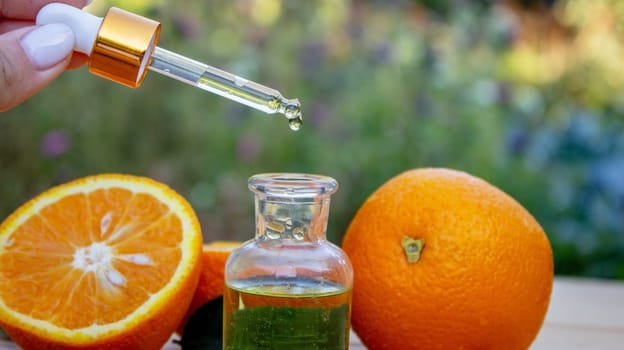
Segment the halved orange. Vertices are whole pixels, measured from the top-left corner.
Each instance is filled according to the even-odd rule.
[[[170,338],[183,316],[192,298],[199,278],[202,239],[197,217],[186,200],[166,185],[147,178],[114,174],[104,174],[79,179],[46,191],[19,208],[0,225],[0,325],[17,344],[26,349],[159,349]]]
[[[224,291],[224,273],[226,262],[232,251],[240,246],[242,242],[232,241],[215,241],[203,245],[201,260],[202,270],[200,276],[198,285],[191,303],[182,321],[178,327],[178,333],[182,334],[185,325],[194,312],[206,303],[222,295]]]

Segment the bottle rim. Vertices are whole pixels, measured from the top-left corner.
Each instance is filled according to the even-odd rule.
[[[338,187],[338,182],[332,177],[322,175],[301,173],[265,173],[253,175],[248,181],[248,186],[250,190],[257,194],[262,194],[273,197],[289,198],[312,198],[329,196],[337,191]]]

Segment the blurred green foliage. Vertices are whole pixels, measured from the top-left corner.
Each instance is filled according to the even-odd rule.
[[[112,4],[163,22],[161,46],[280,90],[287,97],[302,100],[305,122],[301,132],[291,132],[282,116],[264,114],[153,73],[148,75],[141,89],[132,90],[87,73],[85,68],[67,73],[30,100],[0,117],[0,217],[5,217],[27,199],[56,184],[88,174],[118,172],[145,175],[168,183],[190,200],[199,215],[206,240],[250,238],[253,234],[252,194],[247,190],[246,179],[255,173],[289,171],[319,173],[335,177],[342,187],[333,198],[328,237],[337,244],[357,208],[374,189],[396,174],[411,168],[436,166],[460,169],[483,178],[515,197],[544,225],[554,249],[556,273],[624,279],[624,86],[622,30],[624,7],[618,0],[564,1],[533,14],[506,5],[486,6],[484,2],[448,1],[432,9],[420,2],[395,0],[366,2],[341,0],[303,1],[260,0],[164,1],[96,1],[89,10],[100,14]]]

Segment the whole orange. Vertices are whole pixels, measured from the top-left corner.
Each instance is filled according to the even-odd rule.
[[[527,210],[511,197],[485,181],[463,172],[438,168],[409,170],[387,181],[369,197],[355,215],[344,237],[343,247],[351,259],[354,269],[352,324],[354,330],[370,350],[383,349],[527,349],[538,334],[548,308],[554,275],[552,250],[543,229]]]

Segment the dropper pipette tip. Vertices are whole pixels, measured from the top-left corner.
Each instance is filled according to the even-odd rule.
[[[296,131],[300,129],[303,123],[303,120],[301,110],[301,105],[298,99],[287,99],[283,98],[281,102],[282,106],[281,111],[288,120],[289,125],[290,129]]]

